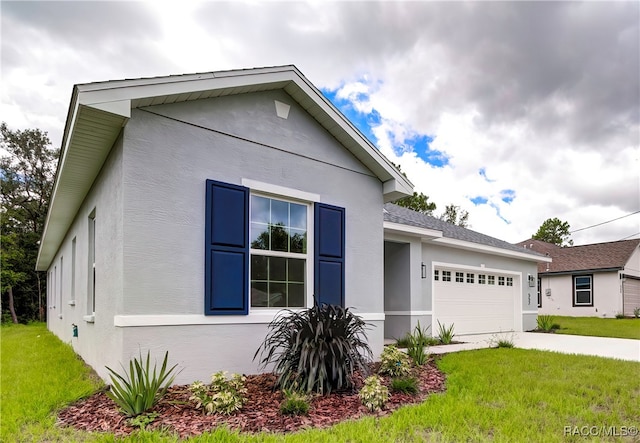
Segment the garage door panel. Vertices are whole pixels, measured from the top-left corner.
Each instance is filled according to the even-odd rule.
[[[519,298],[517,293],[519,286],[517,278],[512,275],[496,273],[486,273],[495,277],[496,285],[480,284],[477,272],[473,279],[473,283],[468,283],[465,273],[465,282],[445,281],[434,281],[434,315],[435,319],[434,334],[437,334],[438,327],[437,322],[447,326],[454,324],[454,331],[457,335],[481,333],[489,333],[515,330],[515,316],[514,312],[515,304]],[[508,276],[513,285],[497,285],[499,275]],[[461,271],[454,268],[443,268],[440,273],[442,276],[442,270],[452,271],[450,275],[454,276]]]

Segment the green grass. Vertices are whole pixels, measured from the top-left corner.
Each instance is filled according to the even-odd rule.
[[[485,349],[445,355],[438,364],[447,374],[447,393],[433,395],[420,405],[404,407],[385,418],[368,417],[357,421],[349,421],[324,430],[309,430],[286,436],[269,434],[243,435],[222,429],[188,440],[192,442],[393,442],[433,442],[466,441],[516,442],[541,441],[550,442],[585,441],[583,436],[564,436],[565,426],[640,426],[637,410],[640,403],[640,387],[637,382],[640,363],[594,357],[570,355],[519,349]],[[143,432],[124,439],[117,439],[111,434],[90,434],[56,428],[50,412],[95,388],[95,384],[87,379],[87,372],[66,347],[39,326],[2,328],[2,441],[27,441],[174,442],[176,438],[167,433]],[[619,441],[612,438],[595,438],[606,441]],[[50,385],[43,394],[44,384]]]
[[[553,316],[553,323],[561,327],[554,332],[561,334],[621,338],[640,339],[640,319],[632,318],[617,319],[615,318],[579,317]]]

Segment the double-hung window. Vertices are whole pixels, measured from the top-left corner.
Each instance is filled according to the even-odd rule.
[[[293,308],[305,306],[307,265],[310,261],[308,255],[308,236],[307,229],[310,209],[309,205],[282,199],[252,194],[250,200],[250,277],[251,308]]]
[[[574,306],[593,306],[593,284],[591,275],[583,275],[579,276],[573,276],[574,289],[574,293],[573,302]]]

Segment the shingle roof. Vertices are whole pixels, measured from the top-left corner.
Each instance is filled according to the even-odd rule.
[[[552,263],[539,264],[539,273],[559,273],[575,271],[614,269],[622,269],[640,243],[640,239],[627,240],[568,247],[561,247],[545,242],[530,239],[517,244],[533,251],[547,254],[553,259]]]
[[[430,216],[387,202],[384,206],[384,221],[441,231],[444,237],[498,248],[523,253],[528,253],[532,255],[541,255],[534,251],[526,250],[520,247],[499,239],[465,228],[449,223],[434,217]]]

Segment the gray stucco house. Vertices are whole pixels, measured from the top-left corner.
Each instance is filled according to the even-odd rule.
[[[74,348],[102,377],[107,378],[106,366],[115,367],[148,348],[157,357],[169,350],[170,360],[185,368],[176,382],[204,379],[217,370],[250,373],[259,370],[252,357],[267,332],[267,325],[281,308],[308,308],[314,300],[346,305],[372,325],[368,339],[375,355],[381,352],[385,336],[400,336],[419,320],[426,326],[432,321],[455,322],[458,333],[526,329],[535,322],[535,298],[530,306],[528,278],[535,276],[538,254],[506,247],[476,233],[467,235],[451,226],[431,225],[420,215],[385,203],[412,194],[412,185],[294,66],[277,67],[83,84],[73,89],[54,189],[36,267],[48,273],[48,328]],[[469,312],[465,295],[477,293],[471,300],[501,306],[502,317],[479,321],[493,309]],[[484,293],[490,279],[508,291]],[[479,285],[483,274],[487,285]]]

